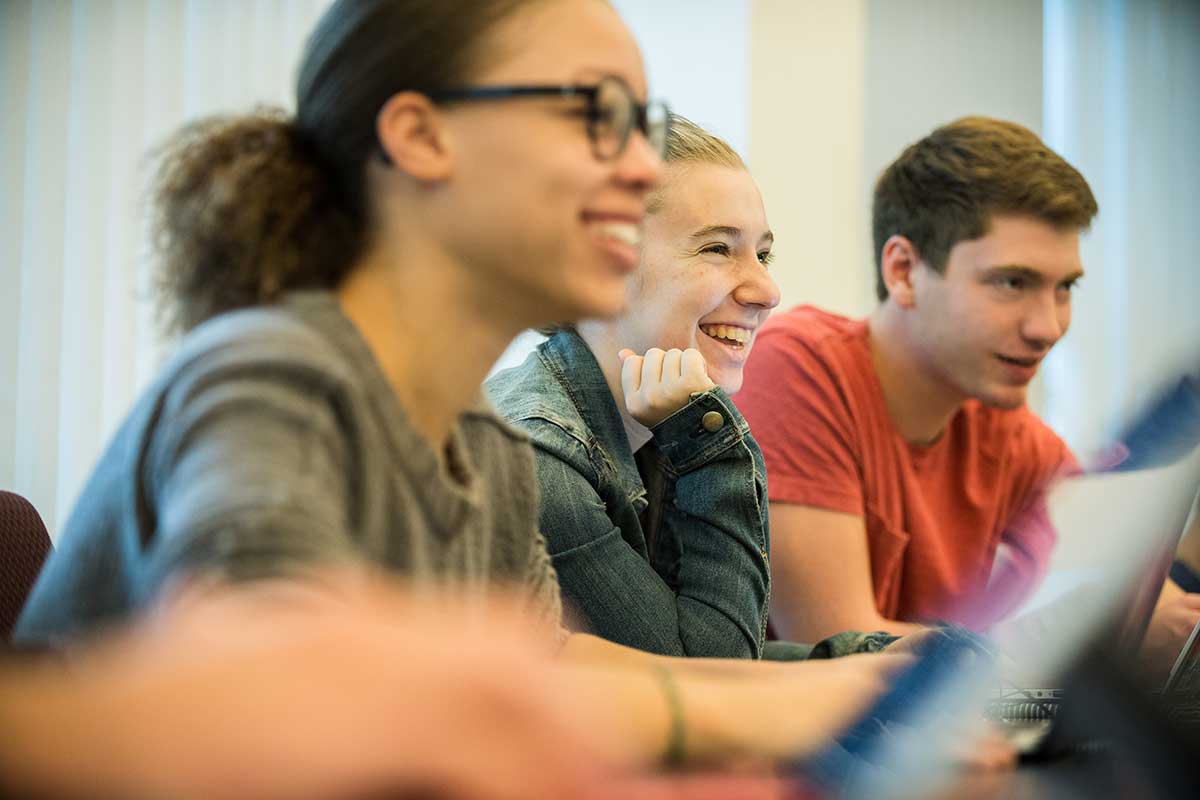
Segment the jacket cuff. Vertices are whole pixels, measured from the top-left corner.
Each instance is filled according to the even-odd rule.
[[[839,658],[844,656],[859,653],[873,653],[884,649],[902,637],[880,631],[871,632],[845,631],[827,638],[815,644],[808,658],[813,659]]]
[[[658,450],[677,474],[683,474],[701,466],[742,441],[749,432],[748,425],[725,392],[717,386],[704,392],[695,394],[689,403],[651,429]]]

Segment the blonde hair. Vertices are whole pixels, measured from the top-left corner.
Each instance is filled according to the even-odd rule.
[[[664,162],[668,164],[684,164],[688,163],[707,164],[745,170],[746,166],[743,160],[729,144],[685,117],[672,113],[665,143]],[[661,182],[647,199],[647,213],[653,214],[661,210],[665,185]]]

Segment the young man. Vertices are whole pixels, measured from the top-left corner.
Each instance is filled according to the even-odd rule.
[[[1025,406],[1027,388],[1041,361],[1070,326],[1072,288],[1083,274],[1078,240],[1099,209],[1083,176],[1027,129],[1012,123],[973,116],[945,125],[909,147],[883,172],[875,187],[873,221],[879,307],[865,320],[850,320],[806,305],[776,316],[762,329],[737,402],[762,447],[768,471],[773,578],[772,619],[781,637],[810,641],[844,628],[910,633],[920,621],[951,619],[982,627],[1012,606],[1043,570],[1055,537],[1040,498],[1054,478],[1079,468],[1064,443]]]

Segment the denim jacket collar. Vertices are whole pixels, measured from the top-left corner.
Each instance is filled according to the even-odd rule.
[[[640,514],[646,503],[646,491],[629,443],[620,411],[595,356],[585,341],[575,331],[565,330],[554,333],[540,348],[541,357],[574,405],[584,424],[596,440],[596,444],[615,471],[626,496]]]

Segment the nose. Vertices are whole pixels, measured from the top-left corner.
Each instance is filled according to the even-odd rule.
[[[1070,323],[1071,313],[1070,298],[1061,299],[1052,291],[1034,298],[1023,320],[1021,333],[1024,339],[1031,345],[1040,350],[1048,350],[1064,335]]]
[[[778,287],[771,275],[758,261],[757,253],[751,255],[752,263],[746,266],[746,275],[735,290],[734,299],[741,305],[749,305],[758,306],[765,310],[771,310],[780,303],[780,295]]]
[[[662,160],[659,154],[642,133],[635,130],[631,135],[624,149],[616,160],[617,178],[620,182],[634,188],[644,194],[652,190],[657,183],[662,169]]]

